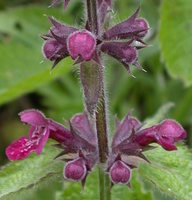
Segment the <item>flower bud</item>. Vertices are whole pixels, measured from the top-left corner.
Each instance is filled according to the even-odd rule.
[[[139,28],[140,29],[144,31],[142,31],[137,34],[139,37],[143,37],[146,36],[147,32],[148,33],[149,26],[148,22],[144,19],[142,18],[138,18],[140,19],[136,19],[135,22],[135,27]]]
[[[49,40],[45,42],[42,49],[43,54],[45,58],[52,61],[57,59],[57,54],[60,44],[55,40]]]
[[[124,60],[125,58],[125,62],[130,64],[134,63],[134,62],[137,58],[138,56],[137,51],[135,47],[128,47],[130,48],[123,49],[123,53],[125,57]]]
[[[123,162],[119,160],[115,162],[114,162],[111,168],[110,169],[110,177],[111,181],[115,184],[120,184],[118,183],[124,184],[128,184],[129,180],[130,182],[131,174],[131,170],[129,166],[128,166]]]
[[[137,64],[138,57],[137,48],[133,46],[131,46],[132,41],[127,41],[129,42],[104,42],[101,46],[101,51],[102,51],[115,58],[121,62],[125,67],[129,72],[129,64],[132,64],[136,66]]]
[[[96,41],[94,36],[92,33],[85,30],[81,31],[77,31],[69,35],[67,43],[68,50],[72,59],[76,59],[79,55],[80,56],[84,59],[83,60],[87,61],[92,59],[94,51],[95,51],[96,43]]]
[[[67,179],[75,181],[82,181],[85,177],[87,173],[87,169],[85,165],[85,160],[82,158],[78,158],[72,161],[69,161],[66,165],[64,169],[64,178]]]

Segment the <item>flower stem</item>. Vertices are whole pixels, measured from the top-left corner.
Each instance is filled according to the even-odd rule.
[[[99,179],[100,193],[100,200],[105,200],[105,173],[102,166],[99,166],[98,169],[99,175]]]
[[[105,94],[104,77],[103,70],[101,70],[102,74],[102,88],[99,105],[97,110],[96,113],[96,125],[97,131],[98,145],[100,162],[101,164],[105,164],[107,160],[108,152],[109,154],[108,143],[107,123],[106,108],[106,99]],[[105,200],[110,200],[111,198],[111,186],[108,174],[107,175],[104,171],[104,166],[102,169],[100,166],[99,170],[100,188],[100,199],[103,199],[103,195]]]
[[[99,101],[95,115],[96,115],[96,126],[98,143],[99,157],[100,164],[99,167],[99,178],[100,196],[100,200],[110,200],[111,198],[110,187],[110,183],[109,176],[105,173],[104,168],[104,166],[106,163],[109,151],[108,146],[107,120],[106,109],[105,84],[104,86],[104,74],[103,67],[102,65],[98,65],[100,73],[101,73],[100,80],[97,80],[101,82],[101,89],[99,99]],[[88,24],[90,28],[91,32],[95,33],[96,36],[98,36],[100,31],[99,29],[98,22],[97,1],[95,0],[86,0],[87,12],[87,16]]]
[[[99,80],[102,81],[102,86],[100,100],[97,111],[96,112],[96,126],[97,130],[98,146],[99,151],[100,163],[106,163],[107,158],[108,154],[108,140],[107,127],[106,110],[105,94],[104,81],[104,80]],[[101,71],[103,75],[103,70],[101,70]],[[101,78],[103,79],[103,77]]]
[[[111,200],[111,182],[108,174],[105,174],[105,187],[104,185],[105,189],[105,200]]]
[[[87,11],[88,23],[90,27],[91,31],[92,32],[96,34],[97,36],[98,34],[99,29],[98,27],[98,23],[97,8],[97,1],[95,0],[88,0],[86,1],[87,7]]]

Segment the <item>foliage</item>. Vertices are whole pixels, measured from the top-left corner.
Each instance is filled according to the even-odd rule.
[[[191,26],[192,24],[190,18],[191,13],[192,9],[192,2],[189,0],[184,1],[180,0],[171,0],[169,1],[163,1],[161,9],[161,23],[160,32],[159,36],[162,49],[162,55],[167,65],[168,70],[173,77],[182,78],[186,85],[191,85],[192,81],[191,80],[191,64],[192,60],[190,54],[188,53],[192,51],[192,42],[191,37],[192,31]],[[174,3],[174,7],[172,6]]]

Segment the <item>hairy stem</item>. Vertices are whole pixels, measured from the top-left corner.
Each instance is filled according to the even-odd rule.
[[[96,114],[96,125],[97,131],[98,145],[100,161],[102,163],[106,163],[107,158],[108,154],[108,140],[107,127],[106,110],[106,104],[104,83],[103,76],[102,79],[102,89],[101,93],[100,100]],[[103,75],[103,70],[101,70],[101,71]]]
[[[102,76],[102,89],[101,93],[100,100],[96,114],[96,124],[97,132],[98,144],[100,163],[103,164],[101,163],[105,164],[107,160],[108,152],[109,154],[108,143],[107,122],[106,109],[106,102],[105,91],[104,78],[103,71],[101,68]],[[100,175],[99,177],[100,181],[100,197],[103,197],[103,195],[105,200],[109,200],[111,199],[110,182],[108,174],[107,175],[104,171],[104,168],[100,169]],[[104,194],[101,194],[104,190]],[[101,174],[101,169],[103,173]]]
[[[100,163],[99,168],[99,178],[100,196],[100,200],[109,200],[111,199],[110,186],[110,181],[108,176],[105,172],[103,167],[107,160],[108,154],[109,153],[108,144],[107,122],[106,107],[105,87],[104,82],[104,75],[103,66],[99,65],[98,64],[98,68],[100,68],[99,72],[101,73],[100,76],[99,80],[101,85],[101,89],[99,99],[99,101],[95,115],[96,115],[96,126],[98,142],[99,158]],[[87,14],[88,24],[90,28],[90,29],[95,35],[99,35],[98,17],[97,9],[98,11],[97,5],[97,1],[95,0],[88,0],[86,1],[87,5]]]
[[[99,32],[98,23],[97,8],[97,1],[95,0],[88,0],[86,1],[87,7],[87,13],[88,23],[91,30],[91,32],[95,33],[97,36]]]

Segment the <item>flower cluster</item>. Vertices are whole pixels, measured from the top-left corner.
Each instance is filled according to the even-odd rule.
[[[34,110],[26,110],[19,114],[22,122],[30,125],[29,133],[29,137],[22,137],[8,146],[5,153],[10,160],[17,160],[24,159],[29,156],[32,152],[36,152],[39,156],[49,137],[57,141],[62,151],[57,157],[68,154],[67,161],[64,170],[64,178],[75,181],[80,181],[84,184],[87,176],[99,159],[99,154],[97,146],[97,141],[96,134],[85,112],[74,116],[69,122],[69,129],[51,119],[45,117],[40,111]],[[138,159],[142,159],[148,161],[143,152],[151,149],[150,143],[158,143],[166,150],[176,150],[175,142],[185,139],[186,133],[182,126],[175,121],[167,119],[162,122],[161,123],[148,128],[142,129],[142,123],[129,114],[121,122],[116,119],[116,130],[112,141],[111,150],[106,166],[106,171],[110,176],[112,184],[129,184],[131,173],[131,169],[137,167]]]
[[[142,69],[141,65],[138,62],[138,50],[146,46],[142,39],[148,33],[149,26],[146,20],[142,18],[137,18],[139,13],[139,7],[136,12],[126,20],[106,30],[102,33],[97,33],[90,32],[89,21],[86,25],[84,29],[80,29],[66,25],[58,21],[52,17],[49,18],[52,24],[48,34],[43,35],[42,37],[45,41],[42,50],[45,59],[50,60],[54,62],[53,67],[59,62],[63,59],[69,56],[75,61],[76,59],[75,64],[84,62],[85,61],[93,60],[98,63],[100,62],[97,56],[103,53],[108,54],[116,59],[123,64],[130,74],[130,65],[133,65],[140,69]],[[108,6],[111,3],[107,1],[99,1],[98,5],[100,9],[98,9],[100,13],[99,28],[97,29],[102,29]],[[102,5],[105,5],[104,9],[103,9]],[[141,43],[138,45],[137,43]]]
[[[102,66],[100,57],[102,53],[108,54],[116,59],[130,72],[130,64],[142,70],[142,68],[138,61],[138,50],[147,46],[143,40],[148,32],[149,26],[146,20],[142,18],[138,18],[139,12],[139,7],[134,14],[124,21],[109,28],[104,27],[107,14],[111,10],[112,4],[112,0],[97,0],[91,1],[96,13],[92,13],[92,19],[87,12],[86,25],[82,29],[64,24],[53,18],[49,17],[52,26],[47,34],[43,35],[44,42],[42,50],[45,59],[53,61],[53,68],[63,59],[69,56],[75,61],[75,64],[86,62],[91,60],[98,68]],[[24,111],[19,114],[21,121],[30,126],[28,137],[22,137],[8,146],[6,150],[7,157],[11,160],[19,160],[27,158],[32,153],[41,154],[42,150],[49,138],[53,139],[58,142],[58,146],[62,149],[61,153],[56,157],[63,159],[63,155],[68,155],[65,164],[63,175],[65,179],[76,181],[81,181],[84,186],[88,174],[98,162],[101,162],[99,148],[100,138],[96,134],[97,130],[97,123],[95,115],[95,108],[91,113],[86,107],[84,113],[76,114],[69,122],[69,127],[60,124],[51,119],[47,118],[39,110],[28,110]],[[109,174],[110,178],[112,184],[130,184],[131,175],[132,169],[137,167],[139,161],[149,162],[143,152],[153,149],[152,143],[156,143],[166,150],[170,151],[177,149],[174,143],[186,138],[186,132],[180,124],[173,120],[167,119],[151,127],[143,128],[143,124],[136,118],[128,114],[122,121],[116,120],[116,128],[107,159],[105,167],[105,172]],[[94,104],[93,108],[97,107],[98,100],[101,95],[101,90],[105,90],[102,85],[103,81],[99,74],[94,81],[88,76],[89,81],[84,77],[82,83],[85,90],[85,101],[91,99],[89,103],[93,100]],[[66,8],[70,0],[64,0],[64,7]],[[52,0],[52,5],[61,1],[59,0]],[[94,87],[89,88],[88,83],[93,82]],[[104,109],[103,105],[102,114],[105,117]],[[89,91],[93,88],[97,91]],[[99,73],[100,69],[94,72]],[[94,22],[94,17],[98,19]]]

